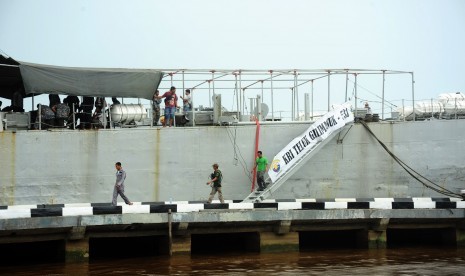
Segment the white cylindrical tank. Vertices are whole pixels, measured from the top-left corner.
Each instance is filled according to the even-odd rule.
[[[415,112],[415,116],[421,118],[429,117],[443,113],[444,113],[444,105],[440,102],[436,100],[427,100],[425,101],[421,101],[415,102],[415,108],[414,110],[412,106],[407,106],[403,108],[399,107],[397,110],[401,116],[408,120],[412,120],[413,118],[413,112]]]
[[[444,104],[454,102],[456,98],[458,103],[460,101],[465,101],[465,94],[461,93],[462,92],[458,92],[456,93],[443,93],[438,96],[437,100]]]
[[[117,105],[112,105],[110,110],[111,114],[111,118],[113,122],[120,123],[140,122],[146,115],[145,108],[140,104],[115,104]]]
[[[453,115],[455,114],[460,115],[464,115],[465,113],[465,101],[463,100],[458,100],[457,98],[457,101],[453,100],[448,102],[444,105],[445,113]]]
[[[462,92],[458,92],[456,93],[443,93],[438,96],[438,100],[444,105],[445,113],[448,114],[454,115],[455,114],[460,115],[464,115],[465,113],[465,94],[461,93]]]

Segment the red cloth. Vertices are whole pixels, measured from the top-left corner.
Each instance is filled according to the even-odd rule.
[[[178,98],[175,92],[167,91],[160,97],[165,98],[165,107],[175,107],[177,106],[177,102]]]

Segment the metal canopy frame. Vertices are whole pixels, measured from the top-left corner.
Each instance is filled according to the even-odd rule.
[[[271,69],[273,70],[242,69],[156,69],[166,73],[160,85],[160,89],[169,89],[168,84],[171,86],[182,87],[183,95],[186,88],[190,89],[193,103],[197,92],[208,90],[209,96],[209,104],[211,107],[211,97],[219,91],[234,91],[233,99],[235,102],[238,115],[246,113],[247,106],[246,93],[250,91],[254,91],[261,94],[261,99],[264,99],[263,95],[265,91],[269,92],[271,107],[271,120],[275,121],[275,92],[285,90],[289,91],[292,97],[291,120],[296,120],[299,115],[300,106],[303,105],[299,101],[299,94],[303,89],[298,90],[305,84],[310,83],[312,88],[304,94],[311,94],[311,100],[310,109],[311,115],[305,114],[305,118],[309,117],[313,119],[313,109],[314,83],[327,79],[327,111],[330,111],[331,95],[331,85],[333,76],[346,75],[346,88],[344,101],[347,101],[347,89],[349,76],[353,76],[355,80],[354,84],[355,112],[357,112],[357,104],[358,100],[357,87],[357,79],[364,75],[380,75],[381,100],[382,110],[381,118],[384,119],[385,115],[385,87],[386,75],[411,75],[411,92],[413,107],[415,104],[414,83],[414,73],[409,71],[390,70],[380,69]]]
[[[280,111],[275,111],[275,92],[285,90],[290,92],[292,99],[291,118],[292,122],[298,118],[301,104],[299,94],[303,90],[305,94],[311,94],[310,101],[310,110],[311,114],[305,114],[305,117],[309,117],[313,119],[314,103],[314,83],[327,79],[327,111],[330,111],[332,76],[346,75],[346,88],[344,101],[347,101],[347,94],[348,80],[349,76],[354,76],[355,103],[354,107],[356,113],[358,100],[357,87],[357,79],[364,75],[380,75],[380,87],[382,87],[381,99],[382,111],[381,119],[385,118],[385,79],[386,75],[411,75],[411,89],[412,105],[415,106],[414,79],[414,73],[410,71],[375,69],[267,69],[260,70],[256,69],[154,69],[165,73],[159,88],[160,90],[167,89],[171,86],[182,87],[183,94],[186,89],[190,89],[193,103],[197,92],[204,90],[208,90],[209,96],[209,105],[212,106],[211,100],[212,96],[218,91],[233,91],[236,98],[234,99],[238,115],[246,113],[247,106],[246,93],[250,91],[259,91],[263,100],[265,91],[269,92],[271,107],[271,120],[275,121],[275,113]],[[311,83],[311,88],[305,93],[305,89],[298,89],[307,83]],[[11,66],[6,64],[0,64],[4,66]],[[415,121],[415,112],[413,115]],[[34,100],[32,104],[34,106]]]

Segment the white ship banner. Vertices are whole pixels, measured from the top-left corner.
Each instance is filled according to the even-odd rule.
[[[347,124],[354,121],[354,116],[350,109],[351,105],[349,102],[342,105],[333,106],[333,110],[327,113],[315,122],[302,134],[294,139],[274,157],[268,174],[273,183],[282,175],[284,175],[294,164],[308,153],[312,151],[335,131],[343,127]]]

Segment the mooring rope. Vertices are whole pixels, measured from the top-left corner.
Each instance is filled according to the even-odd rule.
[[[461,194],[453,192],[435,183],[431,180],[422,175],[409,166],[404,162],[398,158],[395,154],[391,152],[383,142],[379,140],[377,136],[374,134],[365,121],[360,120],[359,122],[364,126],[367,130],[378,142],[395,161],[410,175],[419,182],[426,187],[435,191],[439,193],[450,197],[463,198]]]

